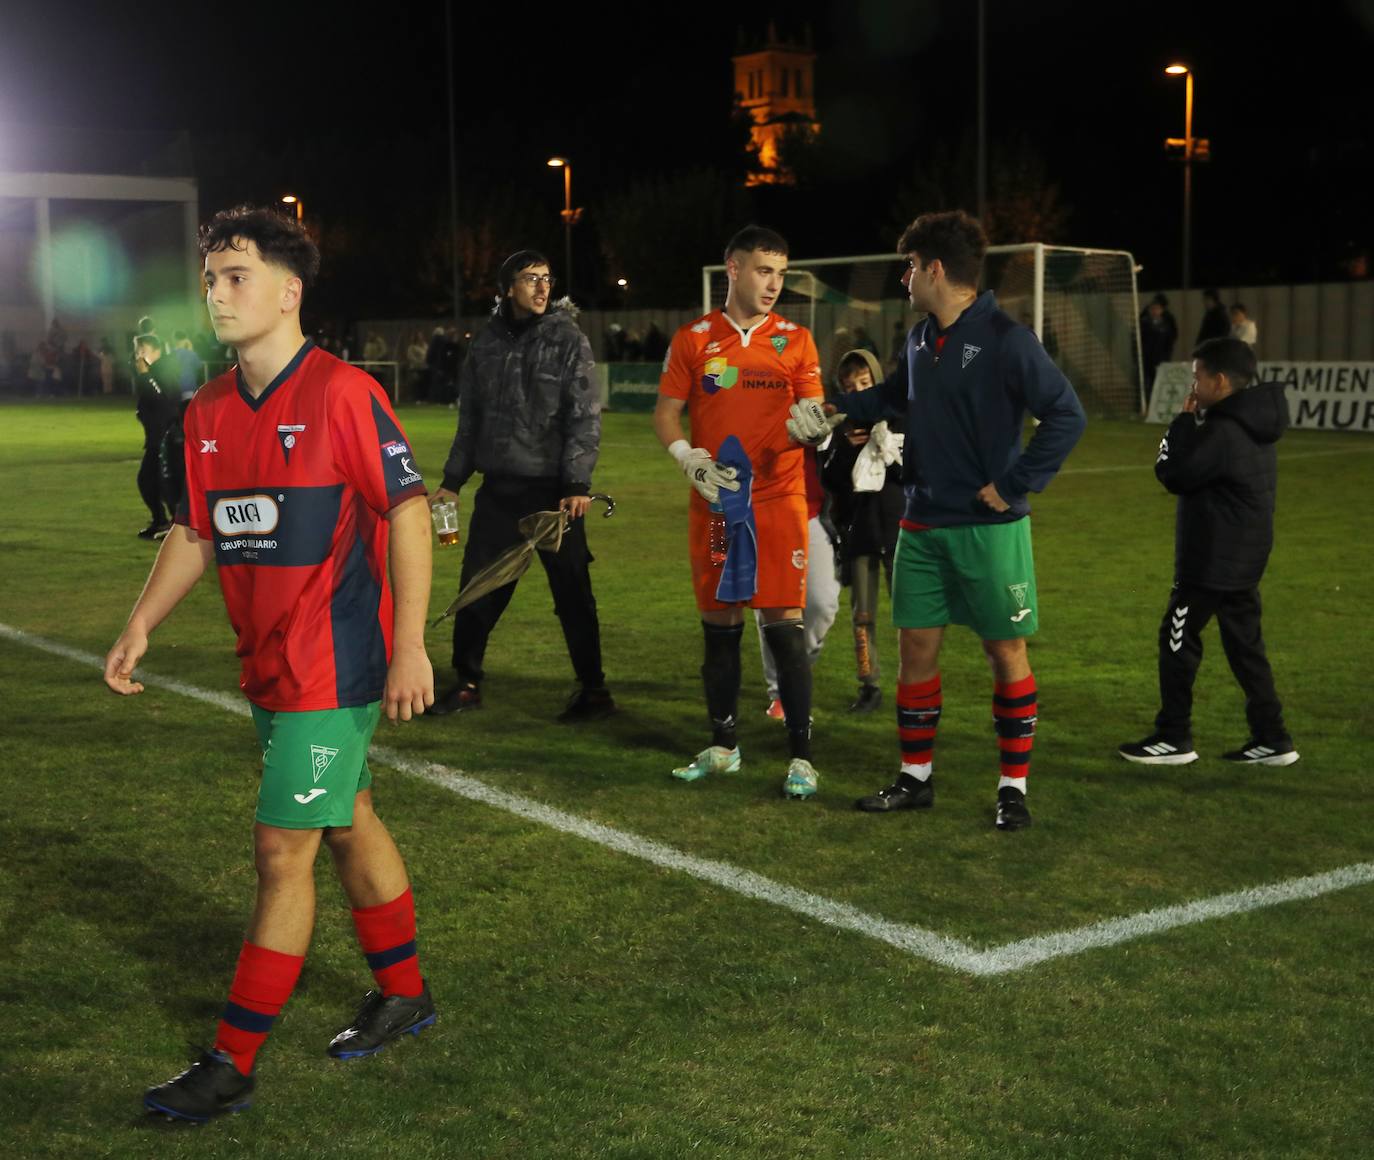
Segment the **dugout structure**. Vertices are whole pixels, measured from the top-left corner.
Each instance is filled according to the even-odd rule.
[[[1033,330],[1072,383],[1089,412],[1118,417],[1141,415],[1145,401],[1138,335],[1139,304],[1134,257],[1126,251],[1029,243],[988,247],[981,287],[995,291],[1000,307]],[[892,365],[908,330],[919,316],[912,313],[900,280],[906,263],[893,254],[791,260],[776,311],[810,329],[816,340],[828,391],[836,390],[835,369],[844,352],[857,346],[871,345],[885,365]],[[702,267],[703,312],[723,305],[727,287],[724,264]]]

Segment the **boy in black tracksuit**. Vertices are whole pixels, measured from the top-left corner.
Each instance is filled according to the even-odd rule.
[[[1222,338],[1205,341],[1194,352],[1194,388],[1162,441],[1154,472],[1167,489],[1177,495],[1175,581],[1159,635],[1159,681],[1162,706],[1152,736],[1120,747],[1122,757],[1145,764],[1184,764],[1197,759],[1191,740],[1192,686],[1204,652],[1200,633],[1213,615],[1217,617],[1222,644],[1231,668],[1245,694],[1250,741],[1223,757],[1233,762],[1282,766],[1294,763],[1299,756],[1286,729],[1262,637],[1259,583],[1271,551],[1277,477],[1276,443],[1290,422],[1284,387],[1278,383],[1253,384],[1258,371],[1252,349],[1238,339]]]

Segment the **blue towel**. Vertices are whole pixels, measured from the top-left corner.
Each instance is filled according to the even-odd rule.
[[[757,586],[757,536],[752,507],[752,465],[739,439],[731,434],[723,441],[716,456],[717,463],[736,468],[736,479],[741,485],[738,491],[720,490],[720,503],[727,525],[727,551],[716,593],[716,599],[724,603],[748,602],[754,596]]]

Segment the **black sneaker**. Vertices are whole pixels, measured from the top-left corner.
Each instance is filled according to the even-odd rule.
[[[849,712],[863,714],[871,713],[881,705],[882,699],[882,693],[879,686],[861,685],[856,700],[849,706]]]
[[[933,777],[923,781],[902,772],[893,784],[880,790],[875,794],[858,799],[855,804],[857,809],[866,812],[889,812],[908,809],[925,809],[934,805]]]
[[[437,717],[481,708],[481,697],[479,687],[470,683],[460,683],[442,697],[436,699],[434,703],[425,709],[424,715]]]
[[[1299,760],[1299,754],[1290,740],[1277,741],[1271,744],[1262,743],[1252,738],[1242,748],[1222,754],[1222,760],[1240,764],[1257,764],[1271,766],[1288,766]]]
[[[165,1083],[150,1089],[144,1095],[144,1105],[150,1111],[174,1119],[203,1123],[219,1115],[239,1112],[251,1106],[254,1086],[253,1076],[240,1073],[229,1056],[219,1051],[209,1050],[184,1071]]]
[[[161,540],[170,532],[172,525],[168,522],[152,522],[136,534],[138,538],[149,541]]]
[[[558,715],[557,720],[563,723],[601,719],[610,715],[616,711],[616,705],[608,688],[604,686],[593,688],[583,686],[572,695],[563,711]]]
[[[1198,759],[1198,755],[1194,750],[1190,741],[1179,741],[1169,740],[1157,732],[1138,742],[1123,744],[1118,749],[1119,755],[1130,761],[1143,764],[1172,765],[1188,764]]]
[[[1012,831],[1027,827],[1032,824],[1032,818],[1026,806],[1024,793],[1010,786],[1005,786],[999,789],[995,825],[999,830]]]
[[[352,1024],[338,1033],[328,1046],[328,1054],[337,1059],[346,1060],[375,1054],[403,1034],[417,1035],[436,1021],[437,1015],[426,983],[423,992],[416,997],[386,996],[375,990],[367,993]]]

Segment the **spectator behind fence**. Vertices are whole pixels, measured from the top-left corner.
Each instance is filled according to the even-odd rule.
[[[425,402],[427,398],[427,345],[422,330],[414,330],[404,351],[406,382],[410,397],[414,402]]]
[[[1221,302],[1219,292],[1212,287],[1203,291],[1204,315],[1198,333],[1196,344],[1199,345],[1208,339],[1230,337],[1230,320],[1227,311]]]
[[[1177,322],[1168,308],[1168,298],[1162,294],[1156,294],[1140,316],[1140,341],[1144,378],[1144,388],[1147,404],[1152,394],[1156,370],[1160,364],[1171,361],[1178,336]]]
[[[1257,324],[1249,316],[1246,306],[1242,303],[1237,302],[1230,307],[1230,336],[1247,344],[1253,351],[1256,346],[1258,334]]]

